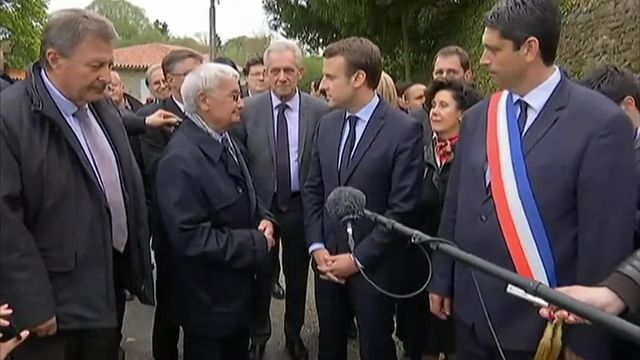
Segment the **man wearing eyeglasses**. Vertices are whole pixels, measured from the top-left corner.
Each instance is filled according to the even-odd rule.
[[[168,320],[168,314],[167,299],[172,291],[166,279],[171,270],[166,261],[167,256],[153,241],[153,246],[156,264],[156,279],[157,297],[152,338],[153,355],[155,360],[178,360],[177,346],[180,332],[179,327]],[[202,64],[203,60],[202,55],[187,49],[181,49],[172,51],[163,58],[162,69],[167,84],[170,90],[170,96],[160,100],[156,103],[150,104],[139,110],[137,114],[145,117],[154,113],[159,109],[165,110],[176,115],[183,121],[187,119],[185,114],[181,89],[186,76],[193,70]],[[141,145],[147,187],[147,194],[153,194],[155,187],[155,175],[158,162],[174,132],[176,127],[147,128],[141,138]],[[149,210],[150,228],[153,238],[157,238],[161,224],[158,215],[157,209],[152,205]]]

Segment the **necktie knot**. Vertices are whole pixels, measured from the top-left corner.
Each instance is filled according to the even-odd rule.
[[[283,112],[287,110],[288,110],[289,106],[287,103],[283,102],[280,102],[276,107],[276,108],[279,112]]]
[[[87,120],[89,116],[88,113],[88,108],[85,104],[85,106],[79,107],[74,114],[75,117],[82,121],[83,121]]]
[[[359,118],[358,117],[354,115],[351,115],[347,117],[347,120],[349,124],[350,128],[355,128],[357,122]]]

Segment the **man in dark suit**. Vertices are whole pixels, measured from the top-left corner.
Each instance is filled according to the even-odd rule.
[[[130,149],[120,115],[103,94],[110,77],[110,65],[113,61],[112,41],[117,35],[110,21],[94,13],[77,9],[53,12],[43,34],[41,59],[32,67],[30,76],[3,92],[0,102],[0,220],[2,227],[0,238],[0,297],[14,308],[14,319],[16,327],[30,329],[34,335],[15,352],[15,359],[99,359],[112,360],[117,358],[121,336],[120,329],[124,312],[124,289],[130,290],[144,303],[153,304],[153,286],[142,181]]]
[[[153,240],[156,269],[156,277],[157,303],[155,311],[152,338],[153,355],[155,360],[178,360],[178,343],[180,330],[178,326],[170,322],[167,318],[169,311],[166,300],[172,291],[165,280],[172,270],[163,261],[166,256],[161,249],[157,249]],[[136,115],[142,117],[146,117],[161,109],[173,114],[183,121],[186,120],[182,96],[180,90],[186,76],[203,62],[202,56],[190,50],[181,49],[172,51],[163,58],[162,65],[164,75],[171,92],[170,96],[148,105],[139,110]],[[155,176],[157,164],[178,125],[171,127],[161,126],[163,127],[146,128],[145,133],[140,136],[141,149],[145,173],[145,179],[149,208],[149,217],[150,229],[154,239],[161,226],[157,214],[157,209],[151,202],[151,197],[155,192]]]
[[[234,122],[238,122],[243,104],[238,83],[239,73],[227,65],[207,63],[193,70],[184,81],[182,92],[188,118],[174,135],[158,165],[156,194],[163,230],[156,246],[168,255],[165,260],[170,268],[170,286],[175,291],[169,294],[170,316],[184,329],[184,360],[221,360],[246,358],[249,338],[249,326],[255,274],[267,253],[275,244],[274,223],[271,215],[265,211],[257,197],[249,171],[238,147],[227,132]]]
[[[379,48],[365,38],[348,38],[329,45],[324,53],[322,89],[326,90],[329,104],[337,109],[319,120],[311,152],[308,177],[303,190],[307,245],[316,265],[316,303],[318,311],[320,331],[319,360],[347,360],[347,311],[352,307],[359,327],[360,355],[362,359],[396,359],[396,349],[392,338],[393,328],[394,300],[375,290],[359,272],[358,266],[378,285],[393,291],[397,269],[409,239],[403,239],[364,219],[356,220],[354,239],[350,240],[340,220],[329,217],[325,209],[326,198],[337,186],[350,186],[360,189],[367,197],[367,208],[406,224],[415,225],[423,172],[422,153],[422,129],[420,123],[399,110],[392,108],[374,93],[383,71]]]
[[[608,65],[604,65],[593,69],[586,74],[580,83],[585,86],[601,93],[620,106],[627,115],[633,126],[635,141],[634,146],[636,163],[636,167],[638,175],[638,185],[640,188],[640,83],[633,74],[627,69],[615,66]],[[636,217],[637,218],[634,249],[640,248],[640,192],[639,190],[637,207],[638,211]]]
[[[237,130],[238,137],[246,149],[249,168],[253,176],[257,193],[264,205],[274,213],[279,225],[283,249],[282,260],[286,286],[285,325],[286,346],[292,358],[296,360],[308,358],[308,353],[300,337],[300,332],[304,323],[309,257],[304,234],[304,221],[301,190],[309,168],[309,155],[313,134],[319,118],[330,110],[327,104],[300,91],[297,85],[303,74],[301,49],[294,42],[282,40],[272,43],[265,52],[267,71],[267,82],[271,90],[254,96],[247,100],[242,114],[243,122]],[[271,332],[269,312],[274,263],[278,257],[277,247],[270,256],[271,263],[266,262],[259,282],[263,290],[257,301],[257,309],[252,338],[251,356],[260,360]]]
[[[603,280],[631,251],[635,218],[637,182],[633,156],[632,126],[620,108],[601,95],[573,83],[564,77],[554,64],[561,26],[561,15],[556,2],[547,0],[502,0],[486,16],[483,40],[485,50],[480,63],[488,68],[495,82],[510,94],[516,123],[521,137],[526,173],[549,245],[558,285],[596,283]],[[528,303],[508,293],[506,283],[479,273],[474,276],[466,266],[454,266],[450,259],[439,255],[435,267],[436,271],[431,290],[431,312],[442,318],[452,316],[451,298],[457,325],[457,356],[461,359],[499,359],[483,309],[485,307],[507,359],[532,359],[546,323],[538,318],[536,309]],[[508,221],[498,220],[495,199],[496,173],[489,170],[487,142],[488,101],[483,101],[465,113],[440,227],[440,235],[455,242],[462,249],[512,271],[517,267],[512,259],[501,228]],[[609,359],[609,340],[606,334],[590,328],[565,328],[564,345],[565,357],[578,356],[587,359]],[[473,284],[476,277],[484,302],[483,306]]]

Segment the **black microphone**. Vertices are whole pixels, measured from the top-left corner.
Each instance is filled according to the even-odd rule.
[[[447,255],[462,263],[479,270],[488,275],[514,285],[524,290],[527,294],[542,298],[551,304],[555,305],[605,328],[612,332],[640,345],[640,326],[635,325],[619,317],[607,313],[586,303],[581,302],[538,281],[525,278],[509,270],[505,269],[460,249],[448,240],[429,236],[417,230],[404,225],[392,219],[365,209],[366,197],[360,190],[349,187],[338,187],[332,191],[327,201],[327,209],[330,215],[334,214],[339,219],[348,219],[352,221],[360,217],[367,218],[390,230],[411,238],[412,242],[417,244],[426,243],[433,250]]]
[[[326,208],[330,216],[339,220],[345,225],[348,237],[348,242],[351,252],[353,252],[354,244],[354,220],[359,217],[366,204],[366,196],[360,191],[351,187],[338,187],[331,192],[326,201]]]

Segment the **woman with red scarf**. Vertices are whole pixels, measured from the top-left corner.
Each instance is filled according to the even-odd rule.
[[[433,81],[426,91],[426,106],[432,131],[433,141],[426,141],[424,152],[425,169],[420,212],[421,221],[420,231],[436,237],[452,164],[455,160],[455,153],[463,112],[482,99],[482,94],[470,85],[455,79],[448,78]],[[429,301],[426,293],[404,301],[398,308],[398,330],[405,349],[404,359],[410,360],[421,359],[422,354],[427,354],[436,358],[447,359],[455,350],[455,332],[452,320],[439,320],[429,312]],[[407,263],[410,268],[406,277],[408,291],[415,290],[425,282],[428,271],[428,264],[422,252],[414,248],[410,253]]]

